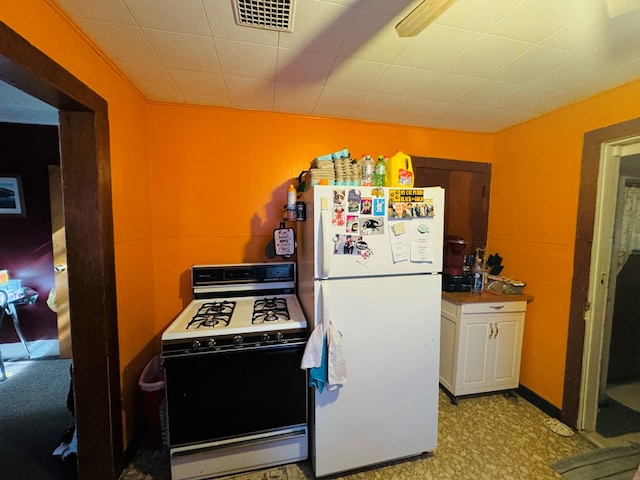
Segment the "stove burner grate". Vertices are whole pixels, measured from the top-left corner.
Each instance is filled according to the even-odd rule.
[[[252,324],[280,321],[283,320],[290,320],[286,299],[277,297],[260,299],[255,301],[252,319]]]
[[[236,301],[217,301],[215,302],[209,302],[202,304],[194,316],[189,322],[186,328],[193,326],[196,328],[205,327],[212,328],[218,326],[228,326],[234,311],[236,305]]]

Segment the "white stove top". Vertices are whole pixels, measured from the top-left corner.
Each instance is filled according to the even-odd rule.
[[[162,334],[162,341],[193,339],[226,335],[232,335],[290,330],[307,328],[307,323],[298,300],[295,294],[280,294],[276,295],[254,296],[226,298],[204,299],[193,300],[176,318]],[[212,327],[206,326],[199,326],[195,323],[188,325],[204,303],[231,301],[236,303],[229,324],[220,323]],[[265,321],[261,323],[252,323],[255,300],[273,299],[275,297],[285,299],[290,319],[286,320]]]

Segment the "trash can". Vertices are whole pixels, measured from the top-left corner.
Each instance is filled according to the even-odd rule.
[[[164,408],[164,373],[161,365],[160,356],[156,355],[147,363],[140,376],[138,384],[142,392],[143,406],[146,430],[146,439],[149,447],[153,449],[161,449],[163,446],[163,428],[161,419],[165,417],[160,410]]]

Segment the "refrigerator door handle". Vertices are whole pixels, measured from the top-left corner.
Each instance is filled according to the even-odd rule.
[[[330,230],[330,214],[328,208],[328,199],[325,197],[321,197],[321,209],[320,216],[321,214],[320,237],[321,258],[320,265],[321,269],[319,277],[324,279],[329,278],[330,264],[332,249],[332,242]]]
[[[329,304],[330,300],[329,289],[329,281],[325,280],[321,280],[320,284],[321,286],[321,300],[322,304],[321,306],[322,316],[323,332],[327,332],[330,321],[329,310],[330,312]]]

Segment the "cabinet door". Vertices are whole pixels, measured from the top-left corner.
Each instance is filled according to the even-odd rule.
[[[450,391],[454,391],[454,379],[456,366],[457,344],[457,322],[453,319],[449,318],[445,315],[441,315],[440,359],[439,372],[440,383]]]
[[[461,325],[456,386],[456,394],[474,393],[482,390],[492,379],[489,370],[492,366],[491,360],[492,354],[490,339],[490,328],[488,319],[484,316],[477,316],[481,318],[472,318],[464,317]]]
[[[492,349],[494,350],[492,370],[490,383],[497,388],[514,388],[518,387],[519,377],[521,352],[523,320],[524,314],[500,314],[495,316],[500,318],[498,321],[493,322],[494,333],[491,342]]]

